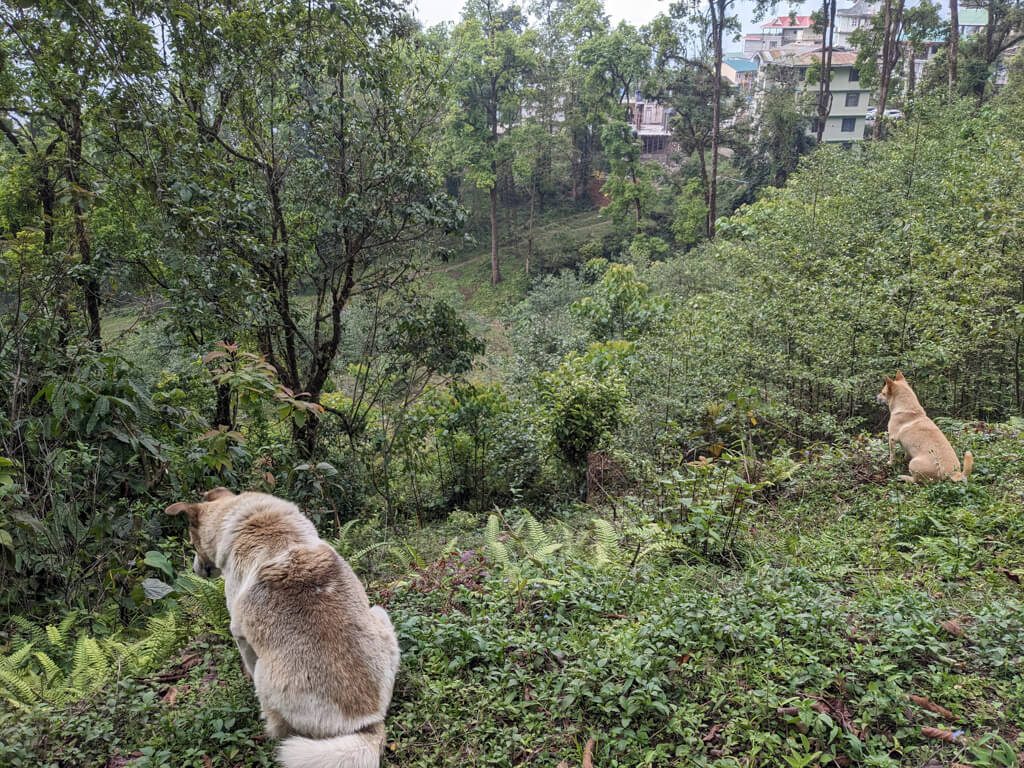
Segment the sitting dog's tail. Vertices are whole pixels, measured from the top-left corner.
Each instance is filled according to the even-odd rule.
[[[966,451],[963,456],[963,467],[961,472],[955,473],[950,478],[957,481],[966,481],[972,470],[974,463],[974,458],[972,452]]]
[[[286,739],[279,748],[278,759],[285,768],[378,768],[382,749],[384,744],[384,726],[382,721],[363,728],[355,733],[324,739],[313,739],[295,736]]]

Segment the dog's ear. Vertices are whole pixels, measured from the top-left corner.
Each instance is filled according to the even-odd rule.
[[[897,371],[895,378],[896,381],[903,381],[906,379],[905,378],[901,371]]]
[[[890,377],[886,376],[884,376],[886,385],[890,385],[894,382],[893,381]]]
[[[201,508],[199,504],[192,504],[184,502],[177,502],[165,508],[165,514],[172,515],[178,515],[184,513],[188,518],[190,522],[194,521],[198,516]]]
[[[210,502],[226,497],[236,495],[231,491],[224,487],[218,487],[207,491],[203,495],[203,502]]]

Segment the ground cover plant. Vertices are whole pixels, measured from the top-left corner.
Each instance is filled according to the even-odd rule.
[[[594,765],[946,765],[1013,766],[1024,745],[1024,664],[1022,482],[1012,470],[1024,446],[1019,426],[973,425],[958,434],[958,442],[970,441],[979,457],[978,477],[967,486],[914,487],[896,484],[884,463],[887,449],[881,440],[859,440],[815,455],[755,502],[728,563],[711,561],[680,524],[698,513],[697,505],[670,511],[675,524],[657,524],[639,502],[595,522],[583,508],[542,522],[520,507],[503,509],[482,529],[475,520],[453,521],[426,531],[429,544],[406,559],[380,549],[360,554],[341,541],[339,547],[367,570],[383,569],[370,583],[371,597],[387,605],[399,635],[404,660],[388,725],[388,765],[579,765],[592,737]],[[206,765],[269,765],[273,746],[263,738],[249,684],[225,631],[226,617],[212,605],[192,609],[211,621],[153,674],[110,677],[88,704],[17,707],[2,719],[4,765]]]
[[[62,768],[272,766],[275,752],[231,638],[222,582],[195,577],[187,531],[162,510],[217,486],[265,491],[297,503],[393,618],[404,658],[388,720],[384,761],[391,766],[715,766],[722,768],[853,766],[1020,768],[1024,760],[1024,360],[1024,118],[1020,61],[1010,62],[1004,88],[975,43],[961,49],[971,88],[929,75],[869,143],[811,148],[799,100],[779,89],[759,124],[713,77],[716,26],[680,3],[644,27],[611,24],[598,2],[469,3],[458,25],[425,29],[391,0],[268,3],[93,0],[0,3],[0,766]],[[969,482],[908,486],[886,462],[885,413],[874,395],[900,369],[958,453],[976,456]],[[659,165],[646,158],[623,97],[668,104],[673,143]],[[995,14],[1008,35],[1015,15]]]

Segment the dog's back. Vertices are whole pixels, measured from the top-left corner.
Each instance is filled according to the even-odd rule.
[[[249,503],[253,511],[240,515],[233,525],[232,561],[240,578],[232,613],[233,622],[259,658],[253,671],[254,686],[268,720],[281,735],[297,735],[283,744],[281,757],[286,766],[376,766],[383,737],[383,723],[400,657],[394,631],[384,609],[370,607],[364,588],[350,566],[332,548],[317,537],[311,523],[291,503],[258,494],[244,494],[238,498]],[[263,496],[247,501],[245,496]]]

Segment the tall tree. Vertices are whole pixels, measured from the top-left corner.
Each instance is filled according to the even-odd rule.
[[[64,320],[71,320],[71,306],[80,300],[87,338],[97,350],[101,347],[101,312],[104,263],[95,255],[90,224],[97,196],[93,181],[98,172],[90,159],[90,135],[99,131],[135,95],[128,83],[135,74],[152,71],[155,61],[150,27],[136,15],[136,5],[115,0],[91,0],[69,3],[58,0],[45,0],[35,3],[0,3],[0,132],[17,154],[29,161],[37,176],[36,192],[45,251],[50,251],[62,243],[75,258],[79,297],[65,296]]]
[[[220,178],[192,178],[181,202],[193,207],[193,217],[179,217],[178,227],[206,227],[212,214],[226,220],[230,249],[219,257],[234,260],[252,283],[256,342],[287,388],[316,404],[331,373],[346,327],[344,312],[355,296],[385,290],[402,281],[409,268],[409,248],[433,230],[453,224],[456,210],[432,164],[431,129],[443,118],[445,81],[441,60],[409,37],[412,28],[409,18],[389,4],[290,3],[282,5],[236,0],[190,13],[167,12],[162,19],[168,39],[169,99],[181,118],[188,121],[218,162],[211,167]],[[309,457],[317,451],[317,421],[300,417],[293,422],[293,435],[300,452]],[[313,294],[300,302],[299,292]]]
[[[959,32],[959,0],[949,0],[950,16],[948,53],[948,72],[949,98],[953,98],[957,86],[958,74],[957,70],[958,64]]]
[[[524,92],[528,84],[526,76],[534,64],[535,33],[528,28],[527,20],[518,6],[503,6],[499,0],[468,0],[463,11],[463,20],[454,31],[453,42],[456,61],[455,74],[458,90],[457,140],[464,155],[470,176],[478,188],[488,190],[491,244],[491,282],[493,286],[501,281],[497,206],[500,174],[507,173],[505,148],[501,145],[522,113]]]
[[[815,28],[821,32],[822,36],[819,89],[817,107],[817,119],[816,140],[820,144],[822,139],[827,117],[831,110],[832,104],[831,84],[832,68],[832,58],[837,0],[823,0],[821,15],[815,21]]]

